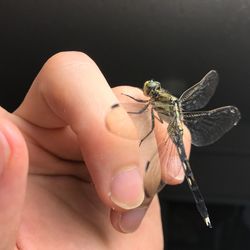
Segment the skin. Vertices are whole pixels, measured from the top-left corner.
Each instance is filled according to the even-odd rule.
[[[123,87],[117,88],[113,91],[109,86],[96,64],[85,54],[78,52],[64,52],[55,55],[47,61],[34,81],[23,102],[14,113],[9,113],[1,107],[0,114],[0,236],[0,249],[6,250],[21,249],[38,250],[63,249],[67,250],[88,249],[120,249],[163,249],[163,240],[158,197],[154,198],[146,212],[139,207],[143,199],[142,179],[144,168],[140,163],[138,141],[125,139],[114,135],[108,131],[105,125],[105,119],[107,111],[113,104],[119,102],[115,94],[126,91],[137,98],[143,98],[141,91],[132,87]],[[171,184],[177,184],[183,181],[183,173],[178,163],[168,171],[164,170],[164,180]],[[129,133],[134,133],[134,128],[129,118],[126,122],[126,128]],[[188,152],[190,147],[190,139],[188,135],[185,139]]]

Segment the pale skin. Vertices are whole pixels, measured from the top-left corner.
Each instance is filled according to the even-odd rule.
[[[45,250],[60,249],[64,250],[93,249],[130,249],[163,249],[163,238],[159,203],[157,197],[154,198],[145,214],[138,207],[143,200],[144,194],[142,186],[144,166],[140,166],[138,158],[139,147],[138,142],[117,137],[109,132],[105,125],[105,116],[107,111],[113,104],[118,102],[119,92],[127,90],[137,98],[143,98],[141,91],[132,87],[120,87],[112,91],[96,64],[85,54],[78,52],[64,52],[55,55],[47,61],[34,81],[24,100],[14,113],[9,113],[1,107],[0,114],[0,237],[0,250]],[[171,184],[177,184],[183,181],[184,175],[179,165],[164,172],[164,180]],[[188,152],[190,148],[190,137],[186,135],[185,140]],[[133,129],[128,120],[128,131]]]

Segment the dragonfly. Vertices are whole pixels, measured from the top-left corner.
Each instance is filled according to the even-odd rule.
[[[151,157],[147,162],[145,168],[145,172],[151,171],[150,175],[145,174],[146,178],[154,178],[155,166],[154,160],[159,152],[161,160],[170,152],[168,148],[170,146],[169,139],[177,151],[177,155],[180,161],[190,190],[192,194],[197,208],[206,225],[211,228],[212,227],[205,201],[192,171],[184,146],[184,129],[185,125],[190,131],[192,144],[196,146],[204,146],[209,145],[215,142],[219,139],[234,126],[237,124],[241,117],[240,111],[234,106],[225,106],[207,111],[198,111],[206,106],[209,101],[214,94],[218,83],[218,74],[215,70],[211,70],[197,83],[188,89],[178,98],[173,95],[161,86],[160,82],[153,80],[149,80],[144,83],[143,89],[143,93],[147,99],[139,99],[127,94],[122,93],[139,105],[132,104],[124,105],[129,115],[140,116],[145,113],[149,113],[150,121],[149,129],[140,140],[139,145],[141,146],[151,135],[155,128],[156,121],[167,124],[165,132],[167,136],[159,144],[157,148],[158,153],[153,153]],[[152,193],[151,187],[144,183],[145,195],[146,198],[152,198],[155,193],[160,191],[165,184],[161,179]],[[116,104],[111,107],[111,114],[121,105]],[[160,160],[161,163],[169,164],[171,162]],[[138,107],[132,109],[131,106]]]

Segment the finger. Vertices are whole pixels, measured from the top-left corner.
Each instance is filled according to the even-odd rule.
[[[0,116],[0,222],[0,249],[14,249],[22,209],[25,195],[26,182],[28,165],[28,155],[25,142],[20,132],[11,122],[1,115]]]
[[[96,189],[103,202],[110,207],[115,207],[125,209],[130,209],[139,206],[144,198],[142,174],[143,176],[143,166],[140,166],[139,159],[139,149],[137,141],[123,139],[113,135],[107,130],[105,123],[105,117],[108,111],[113,104],[118,102],[116,98],[96,64],[88,57],[82,53],[72,52],[58,54],[51,58],[44,66],[36,78],[31,88],[24,101],[15,113],[26,120],[40,127],[51,129],[59,129],[69,125],[72,130],[75,134],[79,143],[83,158],[87,166]],[[127,130],[133,132],[134,128],[132,123],[128,120],[124,120]],[[54,143],[48,140],[48,144]]]
[[[161,218],[160,214],[160,210],[158,198],[156,195],[149,206],[141,206],[137,208],[128,211],[122,212],[111,210],[110,214],[111,222],[115,229],[123,233],[132,233],[137,230],[140,230],[140,227],[142,223],[153,223],[153,227],[157,228],[157,225],[161,224],[160,218]]]

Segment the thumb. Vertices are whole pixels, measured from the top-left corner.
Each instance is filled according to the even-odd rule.
[[[0,250],[5,249],[14,249],[15,247],[17,234],[20,221],[20,218],[25,195],[26,183],[28,164],[28,154],[25,141],[20,131],[8,120],[6,118],[0,117]]]

